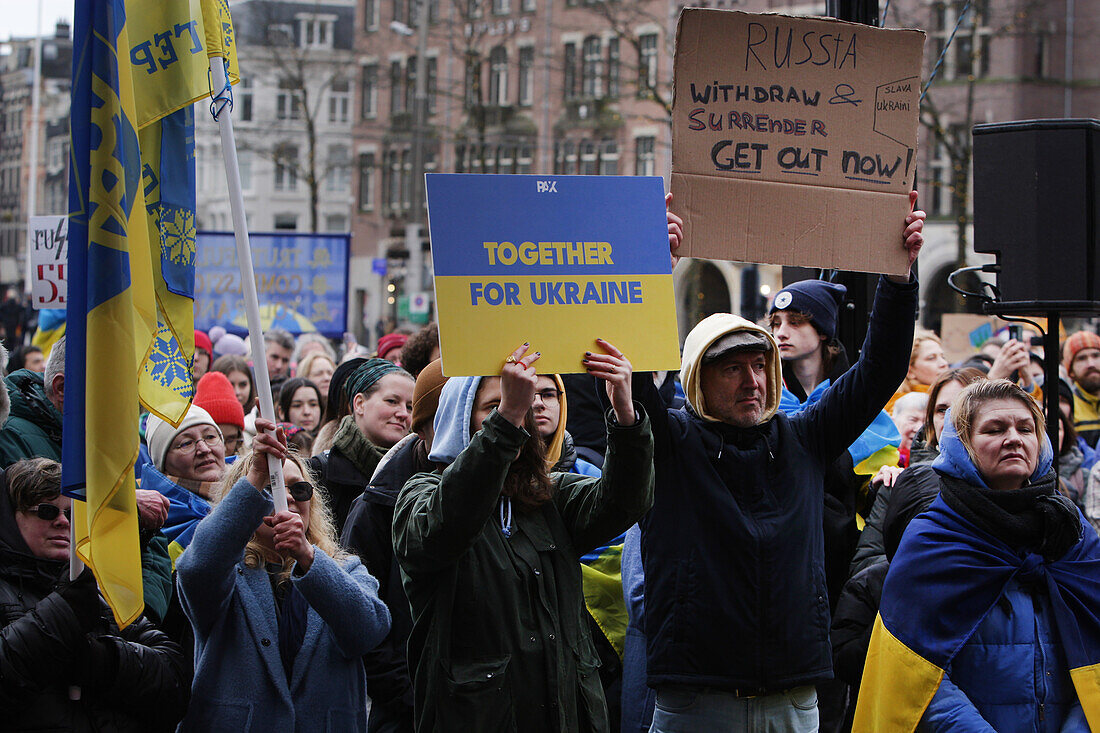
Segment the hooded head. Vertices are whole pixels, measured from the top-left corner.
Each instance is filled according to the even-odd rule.
[[[470,423],[481,377],[452,377],[447,380],[439,394],[439,400],[433,423],[435,436],[429,458],[431,462],[449,465],[470,442],[472,436]]]
[[[559,411],[558,422],[554,433],[546,444],[547,462],[548,470],[553,470],[562,457],[566,439],[567,405],[565,387],[564,382],[559,374],[550,375],[559,393]]]
[[[775,342],[771,334],[763,328],[741,317],[726,313],[719,313],[708,317],[695,326],[685,340],[682,362],[681,379],[688,403],[694,412],[704,419],[713,422],[722,422],[721,418],[708,411],[702,387],[702,371],[705,363],[739,350],[755,350],[764,352],[767,390],[764,408],[758,423],[765,423],[773,417],[778,408],[782,386],[781,367]]]

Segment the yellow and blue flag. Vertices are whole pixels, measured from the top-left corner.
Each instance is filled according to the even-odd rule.
[[[167,0],[153,4],[110,0],[86,0],[76,4],[71,114],[70,221],[70,272],[66,322],[67,350],[62,489],[80,499],[73,514],[77,553],[92,568],[120,626],[138,618],[143,607],[133,468],[138,452],[138,403],[177,425],[187,410],[193,393],[189,365],[193,354],[194,216],[195,203],[193,102],[209,93],[208,57],[225,54],[233,36],[225,0]],[[204,10],[218,27],[212,34],[219,48],[209,49]],[[127,15],[128,4],[141,11]]]
[[[1000,598],[1010,580],[1021,574],[1038,574],[1050,598],[1055,629],[1063,645],[1071,678],[1091,729],[1100,731],[1100,582],[1100,540],[1095,532],[1086,531],[1076,545],[1059,560],[1048,562],[1036,554],[1023,555],[997,539],[976,531],[940,498],[908,527],[901,547],[891,563],[866,660],[852,731],[915,731],[953,659]]]

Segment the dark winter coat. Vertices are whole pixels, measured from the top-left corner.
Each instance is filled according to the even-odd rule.
[[[392,532],[394,509],[398,495],[407,480],[417,473],[430,470],[422,439],[414,434],[404,439],[384,458],[364,492],[352,504],[341,537],[341,545],[358,556],[379,584],[379,596],[391,612],[391,630],[382,643],[362,658],[367,678],[367,690],[371,700],[370,724],[372,731],[386,722],[393,727],[384,730],[411,730],[413,723],[413,690],[408,666],[406,648],[412,625],[412,616],[402,584],[399,567],[394,553]]]
[[[654,508],[641,522],[643,559],[646,582],[645,621],[649,685],[685,685],[763,694],[831,679],[830,616],[824,572],[823,539],[824,476],[826,469],[869,425],[907,371],[918,285],[897,285],[881,278],[866,340],[859,361],[807,409],[793,418],[780,413],[760,425],[745,429],[703,419],[691,409],[662,413],[655,388],[635,379],[635,393],[654,417],[656,479]],[[695,387],[684,384],[690,401]]]
[[[190,668],[186,668],[180,648],[142,617],[120,632],[109,609],[99,598],[93,579],[86,576],[71,584],[66,581],[69,563],[43,560],[32,555],[16,525],[6,483],[0,479],[0,708],[0,731],[172,731],[185,712],[190,688]],[[80,687],[80,700],[70,700],[71,685]]]
[[[62,416],[46,396],[42,374],[21,368],[5,378],[11,401],[10,415],[0,431],[0,468],[5,468],[22,459],[38,457],[47,458],[61,462]]]
[[[510,537],[505,535],[500,518],[501,492],[506,473],[529,434],[493,411],[466,447],[442,474],[417,474],[406,484],[396,504],[393,541],[415,621],[408,649],[415,690],[418,731],[494,732],[507,731],[571,733],[608,730],[607,714],[581,586],[580,556],[626,531],[652,504],[652,439],[648,419],[639,407],[635,426],[608,425],[608,449],[602,478],[553,473],[554,499],[529,513],[515,509]]]

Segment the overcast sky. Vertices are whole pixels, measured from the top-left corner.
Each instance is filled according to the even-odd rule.
[[[12,37],[31,37],[35,35],[38,27],[38,5],[42,7],[42,35],[52,37],[57,20],[63,18],[72,23],[74,0],[0,0],[0,42]]]

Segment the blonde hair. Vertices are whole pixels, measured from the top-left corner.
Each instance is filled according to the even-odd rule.
[[[296,376],[310,379],[310,372],[315,361],[322,359],[329,361],[334,371],[336,367],[336,362],[326,353],[322,351],[315,351],[309,353],[297,363]]]
[[[1037,434],[1042,431],[1045,422],[1042,408],[1029,394],[1016,384],[1006,379],[987,380],[983,379],[966,386],[955,398],[951,407],[951,422],[960,440],[973,462],[974,458],[971,440],[973,428],[981,407],[991,401],[1001,399],[1016,399],[1028,409],[1034,421]]]
[[[916,363],[921,347],[925,342],[930,341],[942,346],[942,340],[933,332],[926,329],[917,329],[914,334],[913,342],[909,364],[910,371]],[[914,391],[916,383],[909,380],[908,373],[897,392],[902,394]]]
[[[292,449],[288,454],[287,460],[293,462],[300,470],[305,480],[313,486],[314,493],[310,503],[310,520],[304,531],[307,541],[343,566],[352,556],[339,547],[334,523],[327,496],[309,469],[305,458]],[[214,492],[212,503],[216,506],[240,479],[244,478],[258,454],[251,451],[235,461]],[[248,568],[261,568],[266,562],[264,551],[254,534],[245,547],[244,562]],[[278,577],[280,583],[288,580],[294,561],[287,558],[282,561],[283,568]],[[259,458],[266,461],[266,454],[259,454]]]

